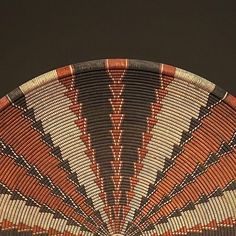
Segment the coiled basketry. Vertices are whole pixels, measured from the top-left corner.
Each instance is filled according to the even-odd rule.
[[[196,75],[172,66],[146,61],[126,59],[108,59],[85,62],[60,68],[33,79],[14,90],[0,100],[0,235],[125,235],[129,236],[144,235],[152,236],[183,235],[195,236],[200,235],[236,235],[236,98],[214,84]]]

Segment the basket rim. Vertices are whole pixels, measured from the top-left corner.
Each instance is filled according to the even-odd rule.
[[[31,79],[22,84],[9,92],[4,96],[0,100],[0,112],[4,110],[8,106],[15,101],[21,97],[18,92],[22,87],[27,87],[27,91],[22,93],[25,95],[42,86],[54,81],[58,79],[54,72],[59,69],[67,67],[76,68],[76,73],[72,73],[74,77],[80,73],[96,71],[103,71],[108,68],[106,68],[106,60],[114,60],[116,61],[125,60],[128,62],[128,66],[127,70],[134,70],[138,71],[151,72],[165,76],[170,76],[169,74],[161,71],[157,67],[166,66],[175,68],[176,72],[173,78],[179,79],[188,83],[192,84],[199,89],[202,89],[207,92],[212,93],[217,97],[222,100],[235,110],[236,110],[236,97],[225,90],[219,86],[208,80],[196,74],[181,68],[168,64],[162,63],[146,60],[137,59],[119,58],[108,58],[102,59],[90,60],[56,68]],[[125,69],[120,63],[116,63],[108,67],[111,69]],[[72,75],[70,73],[65,73],[61,78],[65,78]],[[8,96],[11,94],[17,94],[19,95],[13,96]]]

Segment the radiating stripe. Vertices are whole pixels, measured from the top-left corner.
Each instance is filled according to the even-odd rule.
[[[156,79],[159,84],[155,89],[154,97],[154,101],[149,104],[150,110],[150,115],[146,117],[146,130],[142,134],[142,138],[141,145],[137,149],[138,154],[138,158],[134,165],[135,172],[134,173],[133,179],[136,179],[129,193],[129,197],[128,201],[130,205],[131,212],[128,215],[128,217],[132,216],[133,212],[137,207],[134,201],[137,201],[137,197],[136,195],[141,193],[143,187],[140,183],[140,177],[139,175],[143,168],[143,163],[145,159],[148,152],[148,147],[153,135],[152,134],[153,126],[157,125],[158,121],[157,117],[161,110],[163,105],[162,100],[167,96],[168,92],[166,89],[173,80],[173,78],[175,71],[175,67],[168,66],[161,64],[159,69],[161,73],[168,73],[170,77],[161,76],[157,76]],[[125,225],[127,227],[127,221]]]
[[[89,75],[89,80],[85,74],[78,75],[78,79],[74,81],[74,86],[77,92],[76,97],[77,101],[81,104],[81,110],[80,114],[84,120],[86,127],[82,127],[84,130],[84,138],[87,143],[88,153],[92,161],[91,166],[92,170],[96,173],[96,182],[101,191],[98,195],[103,201],[102,211],[106,213],[108,219],[104,221],[103,227],[108,228],[109,232],[112,232],[111,226],[107,223],[110,217],[109,207],[114,204],[114,198],[111,185],[112,181],[112,172],[113,172],[111,163],[112,159],[112,152],[111,148],[112,142],[112,138],[109,131],[112,129],[112,125],[109,114],[111,114],[112,110],[109,99],[111,97],[111,93],[109,87],[110,80],[106,71],[101,71],[98,77]],[[94,119],[94,115],[96,115],[96,119]],[[76,74],[76,67],[75,72]]]
[[[91,162],[86,154],[86,147],[80,137],[82,136],[82,132],[77,125],[78,118],[76,112],[79,113],[79,103],[76,107],[68,97],[70,92],[75,88],[71,87],[69,91],[66,86],[72,83],[72,77],[63,78],[59,70],[58,73],[60,77],[60,83],[56,81],[49,85],[40,87],[35,91],[37,95],[32,97],[30,93],[26,95],[27,106],[34,108],[36,118],[41,120],[45,131],[51,134],[52,139],[55,146],[59,146],[63,159],[68,160],[72,171],[76,173],[78,182],[83,185],[84,185],[87,195],[92,198],[94,207],[98,210],[103,204],[99,198],[97,198],[99,191],[94,181],[96,178],[90,168]],[[49,92],[53,96],[46,96]],[[103,212],[102,217],[106,219],[106,217]],[[54,94],[55,89],[58,93]],[[64,116],[61,116],[62,112]],[[75,109],[75,114],[73,111]]]
[[[206,116],[201,122],[201,126],[193,132],[191,140],[185,144],[183,152],[178,156],[173,167],[168,170],[165,175],[164,179],[158,184],[156,188],[157,190],[150,196],[148,204],[144,207],[143,213],[144,215],[150,210],[153,205],[152,201],[155,199],[155,204],[159,203],[162,197],[169,193],[174,186],[182,181],[187,173],[191,173],[194,169],[198,163],[204,163],[210,152],[215,152],[218,148],[224,139],[229,140],[236,128],[231,124],[235,124],[235,116],[227,114],[226,104],[222,103],[212,108],[210,115]],[[221,127],[217,125],[214,125],[218,122],[220,123],[223,122],[227,125],[227,129]],[[211,141],[211,145],[205,145],[209,142],[209,138]],[[188,158],[194,155],[195,159]],[[208,133],[206,136],[206,131]]]
[[[30,228],[27,228],[34,233],[43,233],[49,231],[50,228],[60,232],[62,234],[67,232],[72,234],[70,235],[84,235],[84,233],[80,231],[80,227],[67,225],[67,221],[62,219],[55,219],[53,214],[40,212],[40,208],[31,206],[27,206],[25,202],[20,200],[11,200],[11,195],[1,194],[0,197],[1,212],[0,217],[0,222],[3,222],[5,220],[10,221],[13,225],[17,225],[14,228],[18,229],[19,231],[28,229],[22,226],[26,225]],[[12,212],[16,212],[17,210],[20,214],[12,214]]]
[[[38,204],[42,205],[46,205],[55,212],[59,212],[64,219],[70,218],[73,219],[80,224],[83,222],[87,225],[88,229],[94,230],[94,227],[86,222],[84,222],[84,218],[76,213],[73,208],[63,203],[63,200],[59,197],[54,195],[48,188],[44,186],[35,178],[29,175],[25,169],[16,164],[13,160],[8,157],[4,155],[0,154],[0,165],[4,171],[0,172],[0,182],[4,184],[11,191],[18,191],[24,196],[29,197],[35,200]],[[11,175],[11,179],[7,178]]]
[[[171,198],[171,201],[166,203],[160,210],[155,213],[149,218],[150,222],[156,222],[163,216],[167,216],[176,209],[180,209],[181,208],[189,202],[187,201],[196,202],[204,193],[207,197],[212,193],[219,188],[223,188],[233,180],[236,179],[236,174],[234,170],[236,169],[236,148],[232,152],[221,157],[219,161],[215,164],[211,166],[202,174],[196,177],[194,181],[188,185],[178,194]],[[217,173],[217,175],[214,174]]]
[[[125,76],[127,65],[128,67],[127,60],[111,60],[107,59],[106,62],[106,66],[108,74],[111,80],[109,87],[111,92],[112,96],[109,100],[111,104],[112,108],[112,114],[111,112],[110,117],[112,124],[112,129],[110,130],[113,142],[111,147],[113,156],[113,160],[111,161],[113,170],[112,181],[113,179],[113,185],[114,205],[109,209],[113,212],[110,213],[111,217],[113,214],[112,220],[110,219],[108,223],[111,227],[113,233],[119,233],[123,225],[124,220],[123,213],[124,210],[122,205],[120,205],[121,191],[120,189],[122,178],[121,174],[122,162],[121,158],[123,146],[121,145],[122,135],[123,130],[122,129],[122,124],[124,116],[122,112],[123,104],[123,89],[124,91],[123,77]],[[119,69],[115,69],[115,66],[121,66],[124,68],[123,70]]]
[[[60,166],[60,161],[55,157],[50,154],[50,149],[43,141],[40,133],[36,131],[32,128],[32,123],[29,119],[25,119],[21,111],[12,107],[9,111],[11,115],[14,114],[14,118],[10,120],[14,122],[7,122],[8,117],[6,114],[3,119],[4,124],[8,127],[8,131],[17,129],[23,135],[12,138],[13,137],[8,137],[7,133],[1,132],[1,136],[3,140],[7,143],[11,143],[12,146],[16,151],[19,155],[23,155],[30,164],[35,165],[40,172],[45,176],[48,176],[52,182],[64,192],[72,198],[85,213],[89,215],[93,212],[91,208],[86,204],[85,200],[86,200],[85,196],[76,193],[76,186],[68,179],[68,175]],[[35,148],[24,148],[23,149],[24,145],[31,146]]]
[[[131,201],[134,195],[134,187],[138,181],[138,174],[142,165],[141,162],[140,152],[142,152],[143,133],[145,133],[147,126],[147,119],[151,114],[151,104],[155,102],[156,98],[156,90],[160,88],[161,86],[160,78],[159,74],[151,73],[147,75],[141,73],[137,77],[133,75],[133,71],[128,69],[124,77],[125,88],[123,93],[124,103],[123,107],[124,117],[122,125],[122,146],[123,146],[121,158],[122,160],[122,166],[121,173],[122,177],[121,186],[121,204],[126,206],[125,210],[123,214],[125,219],[128,213],[131,209],[130,201]],[[160,66],[158,63],[156,66],[156,71],[158,71]],[[123,234],[126,227],[126,223],[122,230]]]
[[[191,236],[208,235],[234,235],[236,231],[236,109],[236,98],[212,83],[198,76],[178,68],[153,62],[122,59],[108,59],[81,63],[63,67],[40,76],[18,87],[0,100],[0,235],[38,235],[43,236],[106,235],[119,236],[123,235],[136,236],[142,235],[155,236],[186,235]]]
[[[214,197],[209,199],[207,203],[204,203],[196,205],[194,210],[187,211],[181,212],[181,216],[168,218],[168,222],[163,224],[159,224],[155,226],[155,230],[152,231],[155,232],[159,235],[164,235],[165,232],[173,233],[179,230],[184,227],[186,228],[185,234],[188,232],[197,232],[207,228],[216,229],[216,227],[223,226],[223,222],[225,222],[224,225],[229,227],[236,223],[236,201],[233,199],[236,199],[236,190],[232,191],[225,191],[223,195],[219,197]],[[149,235],[152,235],[150,230]],[[227,221],[225,220],[230,219]]]
[[[153,128],[152,133],[152,138],[148,145],[147,149],[148,151],[144,160],[143,161],[143,168],[140,173],[139,178],[139,185],[135,189],[136,194],[133,201],[136,206],[139,206],[143,196],[147,196],[149,185],[155,183],[157,171],[162,171],[164,167],[165,159],[171,156],[174,144],[179,144],[181,140],[183,130],[188,130],[192,116],[193,117],[197,118],[201,106],[205,106],[207,101],[208,95],[205,91],[205,93],[195,90],[194,86],[189,85],[185,82],[179,82],[179,80],[174,79],[172,83],[167,86],[167,95],[164,97],[162,102],[163,104],[161,109],[155,119],[159,121]],[[176,112],[176,107],[181,106],[184,112],[182,114]],[[166,129],[166,127],[176,127],[174,135],[171,129]],[[169,110],[173,110],[174,119],[169,118],[171,114]],[[191,104],[191,108],[185,113],[185,107],[189,107]],[[188,86],[188,90],[184,90],[182,86]],[[133,212],[131,212],[129,217],[131,217]]]

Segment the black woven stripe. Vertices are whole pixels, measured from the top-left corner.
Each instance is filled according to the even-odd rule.
[[[224,158],[224,155],[233,151],[233,142],[232,142],[235,135],[233,135],[231,140],[227,142],[223,142],[222,144],[216,152],[214,153],[209,154],[209,155],[204,164],[198,164],[194,170],[193,171],[193,172],[188,174],[185,179],[175,187],[170,195],[170,197],[182,191],[184,187],[188,186],[191,183],[195,181],[198,176],[204,174],[207,170],[209,166],[214,165],[222,158]]]
[[[197,176],[203,174],[207,170],[208,166],[206,165],[198,165],[195,169],[193,173],[194,174],[190,174],[186,175],[186,177],[180,184],[176,186],[170,194],[163,197],[160,203],[159,203],[153,207],[152,211],[149,212],[149,216],[150,216],[160,210],[162,206],[168,202],[175,195],[181,192],[187,186],[191,183],[195,181]],[[217,188],[212,191],[209,195],[203,195],[199,197],[199,199],[195,202],[190,202],[181,208],[175,210],[182,212],[182,211],[193,210],[197,204],[207,203],[210,199],[214,197],[218,197],[223,196],[224,192],[231,191],[236,189],[235,181],[231,181],[223,188]],[[136,215],[140,214],[140,210],[136,210]],[[171,217],[173,216],[174,212],[167,217]],[[222,158],[224,157],[218,157],[220,158],[218,159]],[[162,221],[158,222],[160,224],[161,222]]]
[[[123,94],[124,102],[122,112],[124,115],[124,119],[122,125],[122,130],[123,130],[121,142],[123,147],[121,159],[123,164],[121,172],[124,177],[121,184],[122,197],[121,198],[121,204],[126,204],[126,191],[130,191],[130,179],[134,174],[134,164],[138,159],[138,150],[142,145],[142,134],[146,131],[147,127],[147,117],[149,117],[151,113],[151,103],[155,101],[155,89],[160,88],[160,81],[159,76],[150,76],[146,82],[140,78],[136,78],[133,74],[133,76],[129,75],[129,69],[123,79],[125,85]],[[157,72],[159,69],[157,66]]]
[[[44,176],[38,173],[40,172],[35,167],[31,165],[25,160],[23,156],[19,156],[13,149],[13,148],[8,145],[4,144],[0,141],[0,153],[6,155],[10,158],[14,160],[17,165],[19,165],[27,170],[27,174],[36,178],[39,182],[41,184],[49,188],[52,194],[63,199],[63,201],[71,207],[75,208],[75,204],[71,201],[70,197],[68,195],[65,199],[65,196],[58,187],[56,187],[48,177]],[[11,195],[11,199],[9,200],[20,200],[25,202],[26,206],[40,207],[40,212],[45,213],[49,213],[55,215],[52,217],[67,220],[67,218],[61,213],[54,210],[56,209],[52,209],[46,205],[44,205],[38,204],[37,200],[32,198],[17,191],[11,191],[5,186],[0,183],[0,194],[6,194]],[[76,205],[76,212],[83,216],[84,218],[84,214],[80,209],[78,205]],[[66,224],[73,224],[70,222],[74,222],[73,226],[74,225],[79,225],[78,223],[69,218],[69,219]],[[92,204],[87,201],[86,202],[86,203],[94,208]]]
[[[22,97],[24,97],[24,95],[20,88],[18,87],[6,95],[10,98],[10,99],[13,103],[14,101],[17,102],[17,100],[18,100]]]
[[[183,130],[181,139],[179,145],[174,145],[172,154],[170,158],[170,159],[167,160],[164,166],[163,172],[166,172],[169,167],[170,169],[171,164],[173,164],[173,162],[178,156],[182,151],[184,146],[191,137],[194,130],[198,128],[201,123],[201,120],[210,113],[212,107],[219,103],[220,99],[213,94],[211,92],[208,97],[208,99],[205,106],[202,106],[200,109],[198,119],[192,118],[190,124],[189,129],[188,131],[184,131]],[[161,180],[157,178],[156,182]],[[169,162],[167,161],[170,160]]]
[[[85,189],[83,185],[80,184],[77,178],[77,174],[74,172],[72,172],[69,161],[63,158],[61,151],[59,146],[55,146],[52,140],[50,133],[45,133],[43,126],[42,121],[35,118],[35,115],[34,108],[28,108],[25,96],[21,91],[22,90],[18,89],[19,97],[19,99],[16,99],[13,103],[13,105],[23,110],[23,114],[25,118],[27,118],[32,121],[32,127],[41,133],[43,142],[47,144],[51,149],[50,155],[52,155],[52,159],[54,157],[58,159],[60,162],[59,167],[66,171],[68,175],[68,178],[75,184],[76,184],[77,188],[76,190],[82,195],[84,195],[87,199],[87,194]],[[50,185],[49,181],[45,181],[43,182],[45,186],[50,187]],[[93,205],[88,205],[95,210]],[[47,176],[43,179],[48,178]]]
[[[85,203],[95,211],[95,209],[92,202],[90,202],[84,186],[79,184],[76,173],[71,171],[70,165],[68,160],[64,160],[60,151],[60,147],[54,145],[50,134],[45,132],[41,120],[36,120],[35,117],[33,108],[28,109],[24,93],[20,98],[14,101],[13,105],[22,110],[23,114],[26,119],[30,119],[32,122],[32,127],[38,131],[41,135],[42,140],[51,148],[51,152],[52,158],[56,158],[59,159],[60,163],[57,167],[64,169],[67,173],[68,177],[76,186],[76,190],[79,194],[83,195],[88,199]],[[15,152],[12,147],[6,145],[6,149],[7,150],[3,149],[3,154],[7,155],[13,159],[19,165],[28,170],[28,174],[37,178],[40,183],[44,186],[50,189],[54,195],[63,199],[64,203],[74,208],[76,212],[84,217],[85,213],[81,210],[79,205],[75,205],[70,196],[65,195],[63,190],[56,187],[54,183],[49,177],[44,175],[34,166],[29,164],[26,159],[22,156],[14,156],[11,150]],[[30,205],[35,206],[36,203],[27,196],[23,196],[25,197],[26,205]],[[67,219],[63,215],[56,212],[52,212],[55,218]],[[72,219],[69,219],[67,223],[68,224],[78,225],[78,223],[74,221],[74,224]],[[17,200],[20,195],[15,193],[15,199]],[[24,200],[23,198],[18,200]],[[94,216],[92,214],[91,218]]]
[[[213,95],[219,98],[219,99],[223,99],[227,93],[224,89],[221,88],[216,85],[214,89],[211,93]]]
[[[190,126],[188,131],[183,131],[182,134],[179,145],[175,144],[174,144],[172,153],[170,157],[166,158],[163,170],[162,171],[158,170],[157,172],[156,179],[154,185],[150,183],[149,190],[147,196],[150,196],[155,189],[155,185],[162,180],[165,176],[165,172],[173,165],[176,158],[180,155],[182,151],[184,146],[191,137],[194,130],[198,128],[200,124],[202,119],[209,114],[210,114],[211,108],[213,106],[214,106],[219,103],[220,99],[213,94],[209,94],[208,100],[206,103],[206,105],[201,107],[200,110],[199,115],[197,119],[193,118],[191,119]]]
[[[75,79],[75,88],[78,89],[78,103],[82,103],[82,114],[85,119],[86,117],[87,129],[87,133],[90,135],[92,148],[94,149],[95,153],[95,159],[99,166],[101,176],[104,181],[104,190],[107,194],[107,199],[110,205],[114,205],[114,198],[112,192],[114,190],[111,186],[112,181],[111,177],[113,173],[111,162],[113,160],[112,151],[110,147],[112,146],[112,139],[110,131],[112,129],[112,125],[110,117],[110,114],[112,114],[112,108],[109,100],[112,96],[109,87],[111,80],[108,76],[107,71],[101,71],[99,82],[97,77],[93,77],[87,78],[82,75]],[[75,73],[78,68],[75,67]]]
[[[197,119],[193,118],[192,118],[189,129],[188,131],[183,131],[180,143],[180,145],[174,144],[172,154],[170,158],[166,158],[163,170],[162,171],[158,170],[157,173],[155,183],[149,185],[149,189],[147,195],[143,198],[146,202],[150,196],[155,190],[158,183],[162,181],[162,180],[165,176],[165,172],[173,166],[175,160],[181,153],[185,144],[187,143],[188,139],[192,136],[192,132],[198,127],[202,119],[210,113],[212,107],[219,103],[220,99],[220,98],[216,97],[214,94],[210,93],[207,100],[206,105],[201,107],[200,110],[199,114]],[[191,175],[187,175],[185,180],[183,181],[189,181],[186,183],[189,183],[193,181],[194,177],[190,174]],[[135,213],[134,218],[138,215],[139,215],[143,206],[143,204],[141,204],[139,209],[136,210],[136,215]],[[149,213],[151,214],[157,210],[158,209],[160,209],[160,203],[159,203],[152,209],[154,210]],[[174,188],[172,194],[166,196],[166,197],[170,197],[175,191],[175,189]],[[176,191],[178,192],[182,191],[182,187],[178,190]],[[186,178],[190,176],[190,179]],[[180,186],[176,186],[177,188]],[[162,198],[165,199],[165,197]]]

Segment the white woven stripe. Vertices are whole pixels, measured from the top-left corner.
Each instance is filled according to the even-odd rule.
[[[182,80],[187,82],[188,84],[196,87],[196,89],[202,88],[204,90],[210,93],[211,92],[213,91],[216,85],[213,83],[199,76],[192,73],[179,68],[176,68],[175,75],[176,79],[177,78],[183,79]]]
[[[4,220],[8,220],[12,222],[14,224],[18,224],[22,223],[27,225],[33,228],[34,227],[36,226],[41,227],[46,230],[48,230],[51,228],[59,231],[63,233],[63,232],[67,231],[75,234],[76,235],[85,235],[85,232],[81,232],[79,227],[66,225],[67,220],[53,218],[53,214],[49,213],[45,213],[39,212],[40,208],[31,206],[27,206],[24,201],[20,200],[10,200],[11,196],[12,195],[2,194],[0,196],[0,204],[1,208],[0,221],[1,222]],[[14,214],[15,211],[18,214]],[[91,235],[93,234],[88,233]]]
[[[236,199],[236,190],[232,191],[225,191],[222,197],[216,197],[210,198],[208,202],[196,205],[195,210],[186,211],[181,213],[183,216],[168,218],[168,223],[155,225],[156,233],[161,234],[167,232],[168,230],[173,232],[178,230],[182,228],[182,227],[191,228],[199,224],[203,226],[208,224],[214,220],[219,223],[231,217],[236,220],[236,201],[232,199]],[[151,230],[150,232],[149,230],[148,235],[151,235]],[[155,233],[155,229],[153,232],[152,233]]]
[[[57,74],[56,70],[52,70],[52,71],[46,73],[32,79],[26,83],[25,83],[20,86],[19,86],[21,90],[24,94],[26,94],[34,89],[36,89],[41,86],[45,86],[45,84],[46,84],[53,80],[57,78]]]
[[[77,173],[79,182],[84,185],[88,196],[92,198],[95,208],[100,209],[102,217],[104,217],[104,221],[107,219],[102,209],[104,206],[98,195],[100,191],[94,181],[96,178],[90,167],[91,162],[85,154],[86,147],[80,138],[81,132],[74,122],[78,119],[74,113],[69,108],[71,101],[63,94],[67,91],[65,87],[57,81],[54,81],[49,84],[36,89],[31,93],[26,94],[26,98],[27,106],[34,108],[36,119],[41,120],[46,133],[50,133],[55,146],[59,146],[64,159],[68,160],[72,171]]]
[[[140,173],[139,178],[139,183],[135,187],[134,191],[135,195],[131,202],[131,210],[127,216],[132,218],[134,211],[140,204],[142,196],[146,196],[148,190],[149,184],[153,184],[156,178],[157,170],[163,170],[165,158],[170,158],[173,149],[173,145],[176,144],[178,145],[180,142],[183,130],[188,131],[191,119],[193,117],[197,118],[198,116],[201,105],[205,106],[209,95],[207,92],[203,91],[196,90],[192,84],[188,84],[184,81],[181,82],[183,86],[188,86],[188,90],[182,88],[179,84],[179,80],[177,78],[167,87],[168,93],[161,103],[163,104],[161,110],[156,117],[158,121],[157,122],[152,131],[153,136],[147,148],[148,152],[143,162],[143,167]],[[189,108],[188,111],[184,111],[180,114],[177,114],[175,110],[176,106],[185,107]],[[170,114],[170,110],[172,110],[174,114]],[[175,131],[173,134],[173,130]]]

